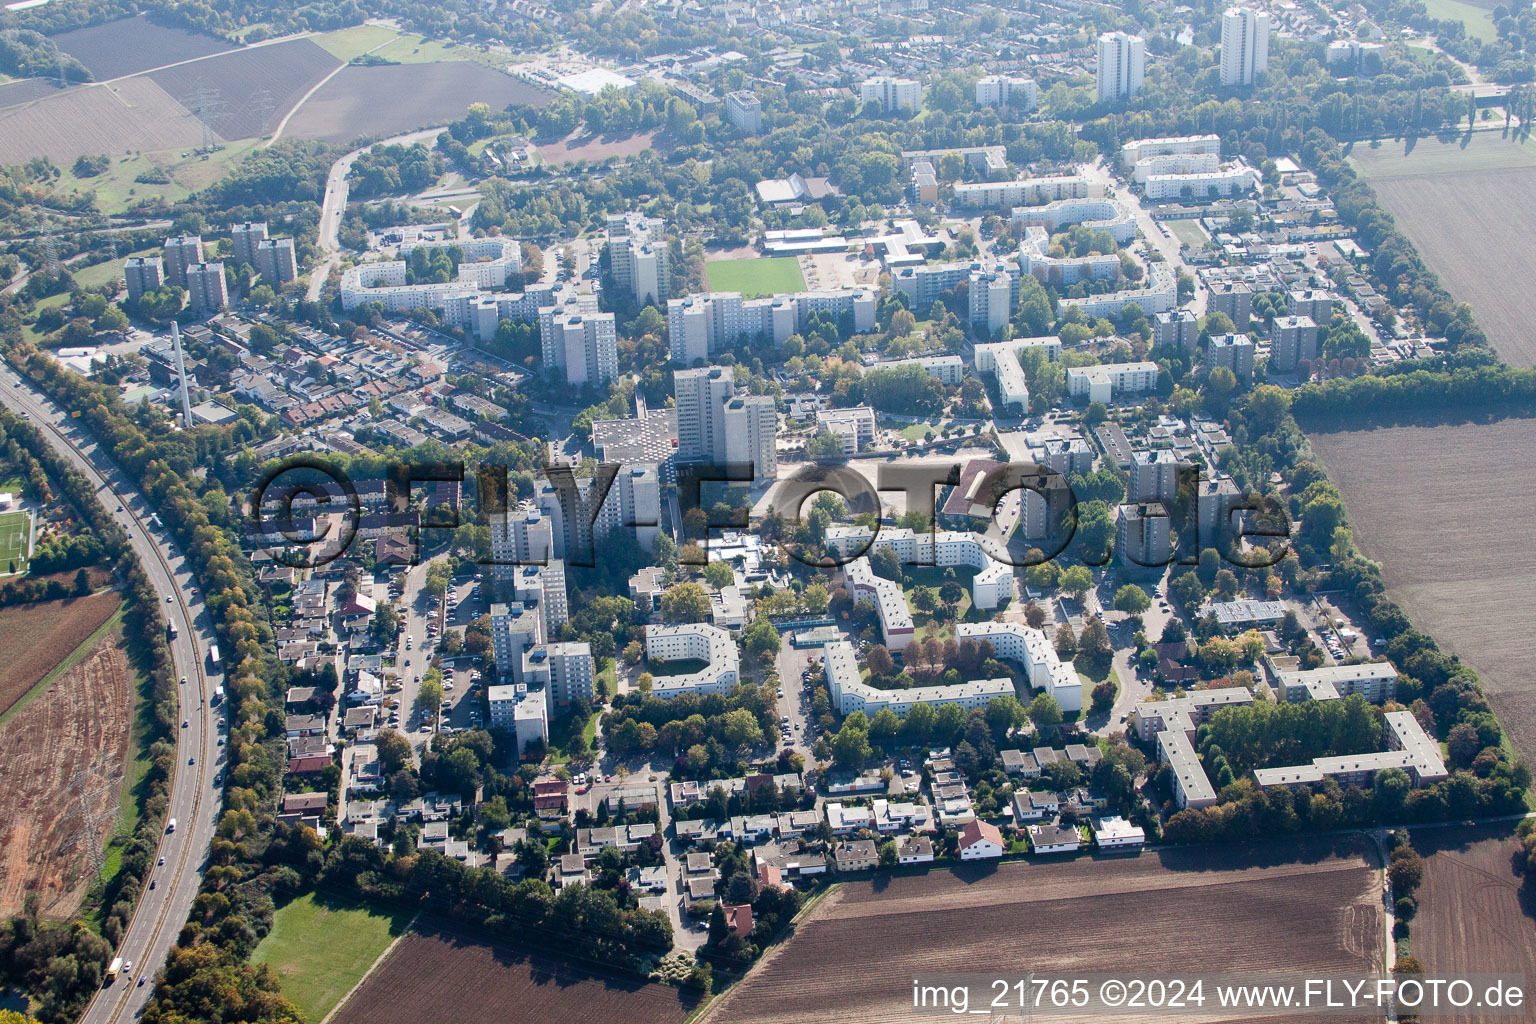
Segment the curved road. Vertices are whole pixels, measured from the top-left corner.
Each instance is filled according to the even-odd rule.
[[[370,143],[343,156],[332,165],[327,178],[318,227],[317,247],[326,254],[311,271],[307,295],[309,301],[317,301],[331,270],[339,260],[339,230],[347,204],[348,194],[347,178],[354,161],[361,153],[378,145],[410,145],[417,141],[436,137],[443,129],[439,127],[416,131]]]
[[[224,706],[214,709],[208,703],[219,674],[205,673],[203,657],[214,635],[200,596],[192,592],[196,583],[168,531],[149,518],[155,512],[85,430],[6,366],[0,369],[0,402],[37,424],[54,448],[66,456],[97,487],[97,495],[108,510],[123,509],[114,517],[128,531],[133,549],[156,591],[173,599],[162,606],[168,620],[176,624],[179,635],[171,645],[175,671],[187,681],[180,688],[180,714],[185,727],[178,730],[176,762],[167,817],[177,820],[176,832],[163,835],[156,856],[165,862],[150,869],[155,889],[145,888],[117,954],[134,965],[130,978],[126,973],[98,993],[81,1019],[82,1024],[114,1024],[135,1019],[152,993],[153,982],[138,986],[138,978],[158,972],[188,915],[198,890],[221,805],[223,748],[220,742]]]

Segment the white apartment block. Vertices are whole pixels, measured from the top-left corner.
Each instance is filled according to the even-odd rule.
[[[1043,351],[1047,362],[1060,362],[1062,347],[1059,338],[1053,335],[1031,338],[1017,338],[1002,342],[974,345],[975,368],[978,372],[995,374],[1000,397],[1005,404],[1018,404],[1027,411],[1030,399],[1026,376],[1017,354],[1026,349],[1039,349]]]
[[[890,547],[903,564],[934,565],[941,568],[965,566],[977,570],[971,584],[973,603],[977,608],[991,610],[1013,597],[1013,566],[1004,560],[1007,553],[994,547],[994,542],[977,534],[949,531],[915,533],[907,528],[882,527],[871,543],[871,531],[864,527],[834,526],[827,529],[826,544],[843,557],[869,544],[867,553]],[[897,585],[897,591],[905,609],[905,597]]]
[[[1073,398],[1084,398],[1090,402],[1109,403],[1117,393],[1150,391],[1157,385],[1158,365],[1148,360],[1130,363],[1102,364],[1084,367],[1068,367],[1067,380],[1069,392]]]
[[[905,110],[915,112],[922,106],[923,88],[917,80],[888,76],[878,76],[858,83],[860,103],[878,102],[885,111]]]
[[[256,251],[259,244],[268,239],[268,224],[264,222],[248,222],[231,225],[232,248],[237,266],[243,264],[259,270],[256,259]]]
[[[457,245],[465,255],[452,282],[409,283],[408,262],[404,259],[359,264],[344,271],[339,289],[343,308],[349,311],[366,304],[378,303],[387,312],[408,313],[418,309],[441,310],[441,320],[447,327],[462,329],[479,340],[493,336],[502,319],[536,322],[540,309],[558,304],[554,286],[538,286],[519,292],[497,290],[521,283],[522,267],[521,247],[515,240],[500,238],[453,241],[415,241],[401,244],[402,257],[418,248]]]
[[[652,695],[659,699],[669,700],[685,694],[729,694],[739,682],[739,654],[734,640],[726,629],[700,623],[672,625],[646,625],[646,656],[649,661],[701,661],[706,663],[702,669],[685,675],[657,676],[653,678]]]
[[[1258,76],[1266,70],[1267,65],[1270,18],[1268,12],[1239,7],[1226,10],[1223,16],[1220,70],[1222,86],[1252,85]]]
[[[491,728],[505,729],[514,733],[517,753],[521,756],[531,744],[548,746],[548,705],[546,695],[543,691],[530,691],[525,684],[503,684],[487,687],[488,723]]]
[[[1029,226],[1042,226],[1053,233],[1075,224],[1082,224],[1091,229],[1106,231],[1121,245],[1134,241],[1137,234],[1136,215],[1126,206],[1113,198],[1089,197],[1059,199],[1041,206],[1023,206],[1014,208],[1011,213],[1011,221]]]
[[[648,552],[653,552],[660,529],[661,488],[659,467],[654,463],[624,464],[615,478],[608,495],[600,509],[593,530],[598,541],[618,529],[632,531],[637,543]]]
[[[740,90],[728,93],[725,98],[724,108],[727,120],[741,130],[748,133],[758,133],[762,126],[761,104],[758,98],[750,91]]]
[[[1032,206],[1060,200],[1093,198],[1102,194],[1102,187],[1077,175],[1073,174],[1025,178],[1008,181],[960,182],[953,186],[954,205],[970,208],[1010,208],[1018,206]]]
[[[967,711],[986,707],[991,700],[1002,697],[1016,697],[1016,691],[1011,679],[976,680],[952,685],[925,686],[902,690],[881,690],[862,682],[853,646],[847,641],[841,640],[823,647],[823,666],[830,699],[842,716],[861,711],[870,718],[883,709],[889,709],[900,719],[919,703],[937,706],[955,704]]]
[[[781,294],[749,300],[736,292],[708,292],[667,301],[668,340],[672,360],[689,366],[716,352],[759,337],[768,337],[777,345],[804,327],[814,313],[829,313],[838,318],[851,317],[852,328],[860,333],[875,329],[877,294],[870,289],[852,288]]]
[[[1289,702],[1312,700],[1334,700],[1357,694],[1374,703],[1383,703],[1394,698],[1398,671],[1392,663],[1384,661],[1359,664],[1325,666],[1309,670],[1280,671],[1274,688],[1277,699]]]
[[[1218,709],[1252,704],[1252,694],[1242,686],[1196,691],[1182,698],[1138,703],[1128,723],[1144,743],[1156,738],[1159,760],[1167,762],[1172,767],[1176,803],[1181,807],[1206,807],[1216,803],[1217,794],[1201,763],[1192,741],[1198,726],[1207,722]]]
[[[998,145],[989,146],[955,147],[943,149],[902,151],[900,155],[900,166],[903,171],[909,171],[921,161],[937,167],[944,156],[954,153],[962,157],[968,165],[989,179],[994,178],[1006,172],[1007,168],[1006,146]]]
[[[1213,133],[1180,137],[1157,137],[1125,142],[1121,147],[1120,158],[1124,168],[1132,168],[1140,161],[1162,155],[1197,154],[1209,154],[1219,156],[1221,151],[1221,138]]]
[[[583,642],[561,642],[535,645],[522,653],[520,680],[524,683],[542,683],[552,699],[563,702],[579,700],[592,701],[595,690],[595,671],[589,643]]]
[[[956,641],[971,639],[990,643],[997,658],[1014,661],[1021,666],[1031,687],[1048,694],[1067,712],[1081,711],[1082,707],[1082,680],[1071,663],[1061,661],[1052,642],[1043,631],[1015,623],[986,622],[982,623],[959,623],[956,627]]]
[[[1038,86],[1034,79],[999,75],[988,75],[978,80],[975,89],[975,101],[978,106],[1018,106],[1028,110],[1034,110],[1038,104]]]
[[[948,387],[959,386],[964,376],[964,361],[960,355],[943,355],[879,361],[869,366],[869,370],[893,369],[911,365],[916,365]]]
[[[1096,77],[1097,101],[1103,103],[1128,99],[1140,91],[1145,77],[1145,43],[1142,38],[1122,32],[1102,34],[1097,43]]]
[[[1238,194],[1258,190],[1263,182],[1259,172],[1242,161],[1237,160],[1215,171],[1184,174],[1154,174],[1149,176],[1145,185],[1145,195],[1150,200],[1164,200],[1186,198],[1198,199]]]
[[[774,478],[777,472],[777,410],[772,396],[736,395],[733,371],[719,366],[674,371],[674,389],[678,419],[678,457],[679,462],[752,463],[755,483]]]
[[[970,322],[974,330],[984,337],[993,337],[1009,322],[1015,289],[1014,275],[1002,269],[972,271],[969,277],[969,304]]]
[[[659,304],[672,296],[671,268],[665,221],[632,213],[609,215],[607,222],[607,248],[612,276],[617,287],[633,297],[640,304]]]
[[[618,377],[616,324],[613,312],[597,312],[595,299],[584,303],[573,297],[561,305],[539,310],[540,339],[544,367],[561,372],[568,383],[577,386],[589,383],[600,388]]]
[[[1406,773],[1415,786],[1425,786],[1449,777],[1438,742],[1427,734],[1410,711],[1400,710],[1385,713],[1384,720],[1386,750],[1373,753],[1321,757],[1302,765],[1254,769],[1255,782],[1263,787],[1318,784],[1330,778],[1342,786],[1371,786],[1378,772],[1398,768]]]
[[[163,259],[159,257],[131,257],[125,263],[124,272],[127,294],[130,302],[137,302],[143,294],[157,290],[165,284],[165,269]]]
[[[261,276],[262,280],[274,288],[297,279],[297,261],[293,238],[264,239],[258,242],[255,248],[253,266]]]
[[[853,455],[867,447],[874,439],[878,427],[874,411],[869,406],[857,406],[851,408],[829,409],[818,410],[816,417],[819,431],[829,433],[838,438],[844,455]]]
[[[229,298],[224,264],[220,262],[194,264],[186,268],[186,279],[190,307],[200,313],[211,313],[228,306]]]
[[[842,566],[846,587],[855,600],[867,598],[875,603],[881,628],[883,642],[892,652],[900,652],[914,639],[915,629],[910,610],[902,586],[898,583],[875,574],[866,554]]]
[[[1132,170],[1132,181],[1145,185],[1152,176],[1205,174],[1214,173],[1220,169],[1221,161],[1219,154],[1201,152],[1163,154],[1147,157],[1137,161]]]
[[[189,289],[187,274],[188,268],[204,262],[201,237],[193,235],[167,237],[163,246],[163,255],[165,280],[170,284]]]
[[[1192,352],[1198,344],[1199,326],[1198,319],[1191,310],[1178,310],[1156,314],[1152,322],[1155,346],[1177,346]]]

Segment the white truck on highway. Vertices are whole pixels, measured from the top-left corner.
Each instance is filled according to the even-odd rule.
[[[120,957],[114,957],[107,968],[105,975],[105,979],[108,984],[114,981],[123,968],[123,959]]]

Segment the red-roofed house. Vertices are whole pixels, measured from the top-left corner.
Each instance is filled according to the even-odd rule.
[[[758,880],[760,887],[780,887],[784,886],[782,869],[777,865],[763,861],[758,865]]]
[[[961,832],[958,846],[960,858],[966,860],[997,858],[1002,856],[1005,846],[1001,832],[997,827],[978,819],[974,819],[965,825]]]
[[[534,806],[538,817],[547,819],[563,817],[567,808],[567,797],[569,785],[566,781],[555,779],[534,782]]]
[[[753,915],[751,905],[742,905],[726,906],[722,907],[727,923],[738,935],[744,939],[748,938],[753,928]]]

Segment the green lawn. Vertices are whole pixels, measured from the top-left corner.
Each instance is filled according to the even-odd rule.
[[[15,573],[25,571],[30,549],[31,513],[26,511],[0,513],[0,573],[10,572],[13,564]]]
[[[231,142],[211,154],[201,155],[188,150],[169,150],[114,157],[108,171],[94,177],[77,178],[68,164],[62,166],[60,177],[51,190],[57,195],[92,192],[96,194],[98,209],[107,214],[121,213],[141,199],[162,197],[169,202],[178,202],[223,178],[238,161],[260,144],[259,138]],[[134,179],[155,167],[163,171],[172,179],[169,183],[142,183]]]
[[[714,291],[738,291],[746,298],[751,298],[804,290],[806,286],[797,259],[789,257],[752,258],[711,262],[706,264],[706,274],[709,288]]]
[[[397,38],[399,33],[385,26],[363,24],[312,36],[311,40],[333,55],[344,61],[348,61]]]
[[[417,34],[406,34],[373,52],[374,56],[405,64],[419,64],[476,60],[477,51],[470,47],[439,40],[431,40]]]
[[[1490,42],[1498,38],[1491,16],[1491,9],[1461,0],[1425,0],[1428,17],[1440,20],[1460,20],[1465,25],[1468,35],[1481,41]]]
[[[1419,139],[1411,145],[1401,141],[1385,140],[1376,148],[1364,143],[1356,143],[1348,156],[1362,176],[1372,180],[1490,170],[1516,169],[1536,167],[1536,141],[1515,142],[1502,137],[1496,132],[1478,132],[1465,139],[1460,138],[1448,143],[1432,138]]]
[[[1194,249],[1203,248],[1210,239],[1197,220],[1189,219],[1165,221],[1164,223],[1168,230],[1182,243]]]
[[[269,965],[280,976],[283,995],[295,1003],[310,1022],[319,1022],[347,994],[396,937],[406,930],[412,914],[402,911],[390,913],[349,903],[333,903],[311,893],[296,899],[277,910],[271,932],[258,945],[252,961]]]

